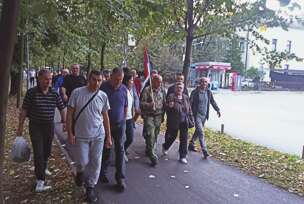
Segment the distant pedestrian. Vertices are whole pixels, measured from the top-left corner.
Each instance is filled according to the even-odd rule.
[[[68,69],[64,69],[60,72],[62,73],[58,75],[57,76],[54,82],[54,88],[56,91],[56,92],[60,94],[61,92],[60,90],[63,85],[64,79],[69,73],[69,70]]]
[[[94,202],[97,200],[97,196],[95,192],[95,185],[97,184],[101,167],[101,159],[104,145],[109,149],[112,143],[110,132],[110,126],[108,114],[108,110],[110,109],[108,98],[104,92],[99,90],[102,80],[102,74],[98,71],[91,71],[89,76],[88,85],[83,87],[78,88],[73,91],[70,97],[68,105],[67,121],[68,137],[70,143],[75,146],[75,153],[74,157],[76,160],[77,169],[76,180],[76,184],[80,186],[84,183],[86,188],[86,200],[89,202]],[[74,121],[74,131],[72,123],[73,119]]]
[[[35,86],[35,82],[36,72],[34,69],[31,69],[29,72],[30,85],[30,89],[31,88]]]
[[[104,69],[103,71],[102,69],[103,81],[108,81],[109,80],[111,75],[111,71],[107,69]]]
[[[159,135],[161,123],[163,122],[164,118],[166,99],[166,92],[162,89],[161,85],[162,81],[162,77],[156,73],[152,79],[152,84],[144,89],[141,96],[140,103],[142,115],[144,122],[144,126],[146,146],[146,153],[149,158],[151,162],[151,166],[156,166],[158,162],[158,157],[156,151],[157,136]]]
[[[19,118],[19,123],[16,134],[18,136],[22,135],[24,122],[27,116],[29,117],[29,133],[33,148],[34,158],[35,173],[37,180],[35,190],[36,192],[40,192],[45,191],[51,188],[51,186],[45,186],[45,180],[46,174],[51,175],[50,171],[47,169],[47,165],[48,159],[51,153],[52,142],[54,135],[54,116],[56,107],[60,110],[61,118],[61,123],[62,121],[64,130],[65,130],[65,115],[64,106],[62,102],[61,98],[57,92],[50,87],[52,82],[51,73],[47,70],[41,69],[38,74],[39,86],[34,87],[28,90],[24,99],[22,107]]]
[[[175,78],[175,83],[171,86],[168,88],[167,94],[167,98],[171,93],[175,93],[175,89],[176,83],[180,82],[184,83],[184,76],[181,72],[177,72],[179,73],[176,73]],[[187,87],[185,84],[183,91],[184,89],[183,94],[186,94],[189,98],[189,94],[187,88]]]
[[[125,155],[124,143],[125,143],[126,120],[126,116],[128,105],[128,101],[127,88],[122,83],[124,77],[124,73],[122,69],[118,68],[114,68],[111,75],[110,79],[102,84],[100,89],[106,93],[109,99],[109,103],[111,104],[111,108],[109,111],[109,115],[111,130],[111,135],[113,139],[114,143],[115,151],[115,164],[116,170],[115,177],[117,184],[117,189],[120,191],[124,191],[126,188],[126,184],[125,180],[126,174],[126,167],[124,155]],[[110,159],[111,150],[105,147],[102,160],[102,167],[100,177],[100,181],[104,183],[108,183],[107,172]]]
[[[192,91],[190,98],[191,106],[194,115],[195,125],[195,131],[189,144],[189,145],[188,149],[192,151],[196,151],[195,146],[195,141],[198,137],[202,151],[202,156],[205,160],[208,156],[210,156],[207,150],[207,146],[205,141],[204,130],[205,121],[209,119],[209,109],[210,103],[214,109],[217,113],[218,117],[222,116],[221,115],[220,110],[215,101],[212,92],[208,89],[209,79],[205,77],[201,77],[203,78],[200,78],[198,87]]]
[[[186,160],[187,153],[188,131],[189,126],[194,125],[194,121],[189,98],[186,94],[183,93],[184,85],[182,82],[177,82],[175,85],[175,93],[172,93],[167,97],[166,102],[167,124],[168,138],[163,145],[163,154],[167,155],[167,152],[177,137],[178,130],[179,132],[179,138],[180,144],[179,146],[180,162],[187,165],[187,158]]]
[[[86,85],[86,79],[81,75],[80,74],[80,68],[79,64],[73,64],[71,67],[71,74],[66,76],[64,79],[63,86],[62,84],[61,90],[63,97],[64,102],[68,102],[68,100],[73,90],[75,89]]]

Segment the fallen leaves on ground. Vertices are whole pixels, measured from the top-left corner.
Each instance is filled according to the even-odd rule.
[[[36,179],[34,174],[33,161],[18,163],[13,162],[10,158],[10,150],[15,138],[15,134],[18,122],[18,111],[16,107],[15,99],[11,98],[10,97],[8,105],[6,129],[5,146],[4,171],[2,187],[4,196],[5,203],[78,203],[82,198],[82,194],[76,191],[70,169],[66,161],[62,159],[63,155],[55,142],[53,143],[52,150],[52,154],[49,160],[49,164],[48,169],[52,172],[52,176],[47,176],[46,180],[47,184],[52,186],[52,190],[42,193],[35,193],[34,190]],[[24,135],[29,143],[30,143],[28,132],[27,124],[25,124]]]

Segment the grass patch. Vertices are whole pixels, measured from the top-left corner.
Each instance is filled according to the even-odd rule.
[[[205,133],[209,152],[213,155],[213,157],[230,165],[237,167],[251,175],[253,175],[265,180],[270,183],[302,196],[304,195],[304,161],[298,156],[279,152],[268,148],[233,138],[226,134],[221,134],[206,128]],[[189,135],[193,135],[194,127],[189,131]],[[199,147],[198,141],[195,146]]]

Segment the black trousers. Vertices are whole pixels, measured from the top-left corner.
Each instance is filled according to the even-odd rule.
[[[51,153],[52,142],[54,135],[54,124],[53,122],[47,123],[38,123],[31,121],[29,123],[29,130],[31,141],[33,147],[34,159],[35,173],[37,180],[45,180],[45,170],[47,166],[47,162],[49,157]]]
[[[168,133],[167,137],[164,144],[163,145],[164,149],[167,150],[169,149],[175,140],[176,140],[178,131],[180,131],[180,138],[179,136],[180,141],[179,150],[180,158],[185,158],[187,154],[187,150],[188,134],[188,127],[186,122],[182,122],[184,123],[180,123],[179,127],[177,129],[169,128],[167,129]]]
[[[122,121],[115,123],[111,123],[111,134],[114,145],[115,157],[115,165],[116,169],[115,178],[118,183],[122,180],[120,179],[125,179],[126,170],[126,166],[124,158],[125,151],[124,146],[126,138],[125,133],[126,125],[126,121]],[[104,145],[102,160],[102,164],[101,169],[100,176],[106,176],[107,173],[111,155],[111,149],[107,149]]]

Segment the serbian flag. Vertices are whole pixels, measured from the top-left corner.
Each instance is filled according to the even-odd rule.
[[[145,85],[148,81],[150,78],[150,76],[152,68],[149,57],[147,48],[145,46],[144,51],[144,81],[142,87],[145,87]]]

